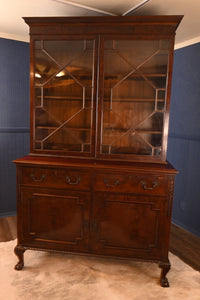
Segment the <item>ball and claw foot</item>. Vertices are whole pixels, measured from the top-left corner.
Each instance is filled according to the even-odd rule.
[[[15,270],[22,270],[22,269],[24,265],[24,263],[17,263],[15,266]]]
[[[14,252],[18,258],[19,260],[17,264],[15,266],[15,270],[22,270],[22,269],[24,265],[24,255],[23,255],[26,249],[24,247],[17,245],[14,250]]]
[[[167,278],[162,279],[161,277],[160,282],[161,286],[164,287],[169,287],[169,282]]]
[[[162,287],[169,287],[169,282],[166,276],[166,275],[169,271],[171,267],[171,266],[170,262],[166,262],[168,263],[159,263],[159,267],[163,270],[161,270],[160,283]]]

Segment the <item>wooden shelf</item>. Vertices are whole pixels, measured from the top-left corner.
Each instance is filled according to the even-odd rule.
[[[144,134],[142,133],[147,134],[145,133],[150,134],[162,134],[162,131],[158,131],[148,130],[135,130],[136,133],[138,133],[142,134],[140,133]]]
[[[43,97],[45,101],[45,99],[52,100],[68,100],[77,101],[75,100],[81,101],[79,100],[83,101],[83,99],[84,98],[81,98],[77,96],[78,97],[72,96],[45,96]],[[92,97],[90,98],[85,98],[84,100],[87,101],[92,101]],[[42,96],[37,96],[38,99],[42,98],[40,97]]]
[[[47,145],[49,145],[43,149],[47,150],[51,150],[56,149],[58,151],[64,151],[85,152],[90,152],[85,150],[84,151],[84,147],[86,147],[90,146],[90,143],[76,143],[71,144],[59,143],[54,144],[52,143],[48,143],[47,141]],[[35,144],[37,143],[39,144],[43,142],[40,140],[35,140]]]
[[[126,128],[128,129],[112,128],[105,128],[103,129],[104,133],[106,131],[111,131],[108,133],[113,133],[113,134],[121,132],[119,133],[125,133],[130,129]],[[140,130],[136,129],[131,132],[135,133],[154,134],[162,134],[162,131],[146,130]],[[104,134],[105,136],[105,133]]]
[[[129,102],[143,102],[141,103],[148,102],[155,102],[156,100],[153,98],[120,98],[116,99],[112,99],[113,104],[115,102],[122,102],[120,103]],[[44,100],[50,100],[55,101],[53,100],[60,101],[83,101],[83,99],[82,98],[74,97],[68,97],[50,96],[51,97],[46,96],[45,95]],[[157,99],[157,103],[158,102],[163,102],[166,100],[162,99]],[[110,102],[111,100],[109,99],[105,99],[102,101],[106,102]],[[84,99],[84,101],[91,101],[92,103],[92,99]],[[40,106],[35,106],[35,108],[43,108]]]
[[[132,78],[133,77],[142,77],[140,78],[147,77],[166,77],[167,75],[168,74],[160,73],[142,73],[140,74],[136,73],[132,73],[128,78],[127,76],[127,80]],[[104,76],[105,80],[114,79],[118,79],[123,76],[120,73],[120,75],[104,74]]]
[[[92,129],[90,128],[86,128],[70,127],[62,127],[62,128],[71,130],[84,131],[89,131]],[[55,130],[60,126],[47,126],[43,125],[45,126],[36,126],[36,129],[42,129],[51,130]]]
[[[113,98],[112,103],[117,102],[122,102],[120,103],[129,102],[142,102],[140,103],[149,102],[155,102],[156,100],[152,98],[141,99],[137,98],[138,99],[134,98],[136,99],[130,98],[125,98],[121,99],[114,99]],[[163,102],[166,100],[161,99],[157,99],[157,102]],[[104,100],[104,102],[110,102],[110,100]]]
[[[119,133],[124,133],[130,129],[128,128],[104,128],[103,131],[109,131],[109,133],[114,133],[112,134]],[[132,131],[136,133],[158,134],[162,134],[162,131],[146,130],[142,130],[136,129]],[[79,127],[81,128],[75,127],[64,127],[64,129],[79,131],[90,131],[91,129],[92,128],[87,128]],[[43,125],[45,126],[36,126],[36,129],[56,130],[59,127],[53,126],[47,126]]]

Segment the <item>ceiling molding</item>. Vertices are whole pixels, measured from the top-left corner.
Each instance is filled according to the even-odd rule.
[[[175,46],[175,50],[185,47],[195,44],[200,42],[200,36],[197,36],[197,37],[190,39],[186,41],[180,43],[176,43]]]
[[[66,4],[67,4],[81,8],[89,10],[106,15],[117,16],[116,14],[106,11],[102,10],[89,6],[83,5],[79,3],[71,1],[65,0],[53,0],[51,1],[60,2]]]
[[[14,40],[24,42],[29,42],[29,35],[26,37],[22,36],[24,35],[19,35],[8,33],[0,32],[0,38],[2,38]]]

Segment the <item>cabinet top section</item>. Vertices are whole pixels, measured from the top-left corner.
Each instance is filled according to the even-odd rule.
[[[171,15],[163,16],[155,15],[157,16],[150,15],[152,16],[117,16],[89,17],[23,17],[24,21],[30,26],[30,35],[37,34],[81,34],[79,33],[86,34],[102,34],[100,33],[109,34],[115,33],[120,34],[120,33],[127,34],[141,34],[144,32],[140,29],[143,29],[145,34],[153,34],[159,32],[162,34],[167,34],[169,35],[174,34],[176,29],[181,21],[183,17],[182,15]],[[155,33],[156,27],[157,29]]]
[[[46,23],[100,23],[104,23],[106,22],[111,23],[116,22],[125,23],[127,22],[135,24],[143,23],[160,24],[171,25],[175,25],[175,26],[179,24],[183,17],[183,15],[151,15],[147,16],[147,15],[143,16],[139,15],[141,16],[110,16],[88,17],[25,17],[23,18],[27,24]]]

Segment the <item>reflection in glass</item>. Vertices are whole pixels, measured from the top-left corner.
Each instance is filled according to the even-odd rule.
[[[94,40],[71,40],[59,41],[36,41],[35,44],[35,119],[35,149],[71,151],[91,152],[91,133],[93,121],[92,116],[94,85]]]
[[[166,104],[166,93],[169,46],[169,41],[165,40],[161,41],[157,40],[140,41],[114,40],[106,40],[104,46],[105,55],[104,56],[104,80],[103,121],[101,139],[101,154],[129,154],[152,155],[157,156],[161,155],[162,145],[163,122]]]

